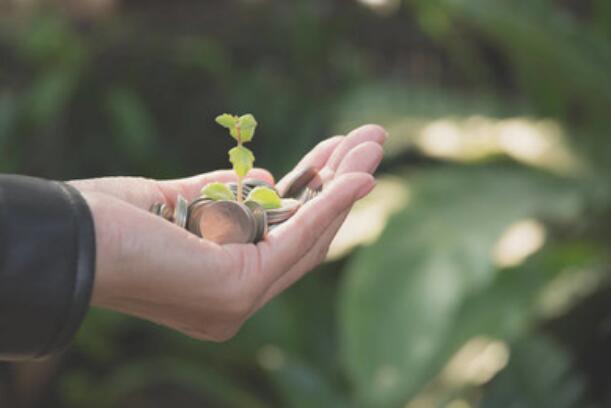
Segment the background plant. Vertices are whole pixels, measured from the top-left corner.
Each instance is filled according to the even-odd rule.
[[[331,253],[333,259],[264,309],[229,344],[205,344],[110,312],[92,311],[71,352],[44,365],[4,366],[0,390],[1,406],[13,406],[19,395],[28,397],[25,406],[55,407],[346,406],[473,406],[584,407],[609,405],[609,313],[611,302],[608,274],[611,222],[608,114],[611,107],[611,9],[605,0],[404,1],[358,2],[304,0],[291,2],[151,3],[144,6],[117,2],[102,11],[71,6],[15,9],[1,3],[0,32],[0,150],[2,170],[62,179],[113,174],[140,174],[152,177],[175,177],[225,167],[226,147],[211,120],[219,109],[256,112],[262,130],[253,149],[262,166],[282,175],[317,140],[373,120],[392,132],[378,185],[371,198],[358,207]],[[32,373],[51,382],[47,387],[37,385]]]

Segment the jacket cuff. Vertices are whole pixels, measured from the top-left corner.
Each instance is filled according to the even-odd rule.
[[[44,180],[21,176],[0,176],[0,360],[16,360],[42,357],[56,352],[67,346],[81,324],[89,305],[93,285],[95,268],[95,235],[93,219],[88,206],[78,191],[65,183]]]

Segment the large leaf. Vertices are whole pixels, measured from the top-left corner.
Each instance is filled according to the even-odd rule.
[[[281,395],[283,402],[281,406],[285,407],[296,408],[326,407],[341,408],[349,406],[345,396],[340,388],[335,385],[321,370],[317,370],[315,366],[310,362],[301,361],[291,356],[286,356],[282,366],[275,370],[270,371],[268,375],[276,391]]]
[[[608,74],[611,67],[611,50],[608,39],[586,25],[588,20],[579,19],[550,0],[525,1],[521,0],[509,0],[498,2],[479,0],[454,1],[450,0],[415,0],[414,4],[423,12],[437,11],[482,35],[507,59],[522,91],[528,95],[534,109],[531,113],[568,119],[568,123],[575,127],[572,141],[593,159],[599,168],[610,171],[608,159],[610,147],[608,135],[608,112],[611,107],[611,79]],[[579,106],[579,119],[574,119],[574,106]],[[448,39],[459,36],[455,31],[448,32]],[[599,18],[609,18],[602,12]]]
[[[143,360],[129,360],[113,370],[112,375],[101,378],[94,378],[88,373],[75,374],[62,378],[61,386],[69,397],[69,401],[72,406],[103,407],[127,406],[130,401],[129,397],[140,392],[143,406],[150,406],[157,397],[153,392],[155,388],[166,386],[184,387],[190,394],[187,398],[205,401],[204,406],[245,407],[261,408],[267,405],[263,402],[236,379],[218,371],[206,366],[205,362],[188,361],[183,359],[176,359],[168,357],[162,357]]]
[[[577,214],[581,206],[580,195],[571,182],[529,171],[510,167],[491,166],[479,168],[447,168],[428,171],[416,177],[411,185],[413,200],[407,210],[395,216],[378,242],[360,252],[352,261],[340,296],[340,312],[343,340],[344,361],[361,400],[372,406],[395,406],[410,397],[432,378],[459,346],[471,336],[492,330],[494,334],[504,334],[521,328],[521,324],[496,320],[506,318],[515,319],[514,314],[494,315],[495,302],[512,301],[511,297],[487,297],[487,291],[498,284],[497,273],[490,256],[494,244],[508,225],[526,217],[541,216],[567,220]],[[492,315],[485,318],[473,317],[481,311]],[[515,274],[515,279],[524,279],[525,274]],[[511,274],[498,276],[511,280]],[[527,274],[523,284],[530,285]]]
[[[588,407],[585,400],[585,379],[573,370],[570,357],[562,348],[546,338],[540,336],[526,339],[516,343],[511,349],[511,356],[508,366],[486,387],[480,408],[513,407],[566,408]]]

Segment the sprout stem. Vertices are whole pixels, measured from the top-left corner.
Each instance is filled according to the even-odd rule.
[[[237,201],[240,203],[244,202],[243,201],[243,178],[239,175],[238,174],[237,183]],[[241,135],[239,125],[237,128],[237,133],[238,137],[237,138],[238,142],[238,146],[241,147],[242,145]]]
[[[237,184],[237,201],[240,203],[244,202],[243,201],[243,185],[242,178],[240,177],[238,177]]]

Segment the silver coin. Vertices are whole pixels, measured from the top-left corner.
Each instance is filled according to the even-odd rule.
[[[275,209],[270,209],[266,210],[268,222],[268,224],[275,224],[283,222],[287,220],[292,217],[295,213],[302,205],[301,201],[294,199],[286,198],[282,200],[282,207]]]
[[[167,220],[171,222],[173,222],[173,212],[172,208],[164,203],[159,202],[155,202],[152,206],[151,205],[150,212]]]
[[[191,211],[191,209],[203,203],[205,203],[212,202],[213,200],[209,198],[205,197],[199,197],[191,202],[189,205],[189,211]]]
[[[253,188],[252,186],[248,185],[247,185],[243,183],[242,192],[242,200],[245,200],[248,195]],[[231,182],[226,184],[230,189],[236,198],[237,198],[238,195],[237,190],[237,183]]]
[[[149,211],[154,214],[159,216],[161,213],[161,209],[163,205],[164,204],[160,202],[156,202],[150,207]]]
[[[248,178],[243,181],[243,184],[251,189],[253,189],[257,187],[266,187],[271,189],[277,192],[276,188],[272,185],[262,180],[252,178]]]
[[[185,228],[187,224],[189,206],[187,201],[182,195],[178,195],[176,203],[176,207],[174,213],[174,220],[175,224],[182,228]]]
[[[318,188],[316,188],[306,187],[302,194],[300,195],[298,199],[304,204],[314,198],[322,192],[322,186]]]
[[[245,200],[250,192],[255,188],[261,186],[269,188],[279,194],[276,188],[272,185],[262,180],[250,178],[243,180],[243,194],[242,199]],[[237,182],[230,182],[226,184],[230,189],[237,198]]]
[[[301,197],[307,187],[314,189],[321,188],[322,184],[317,168],[313,166],[309,166],[297,171],[296,171],[290,176],[290,180],[280,192],[281,197],[290,198],[297,198]]]

